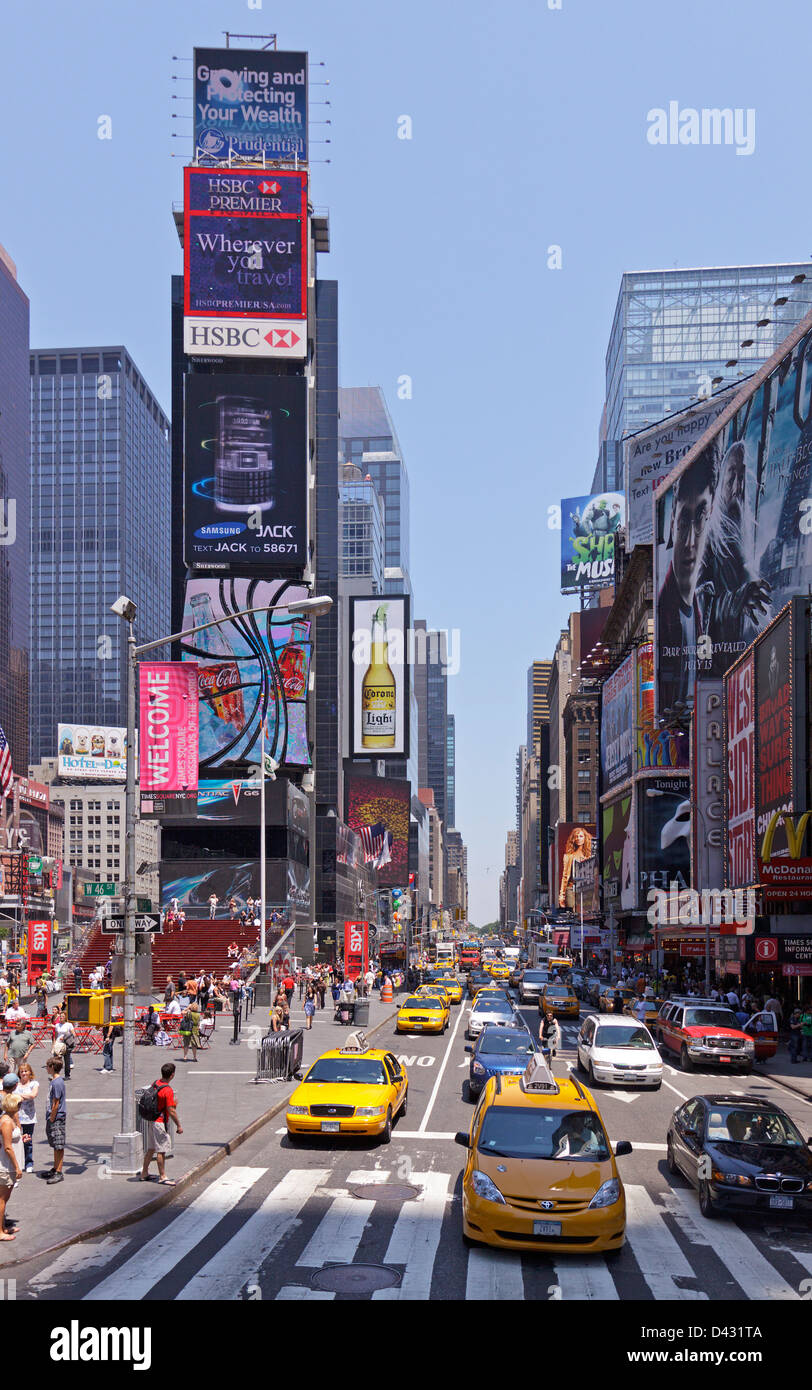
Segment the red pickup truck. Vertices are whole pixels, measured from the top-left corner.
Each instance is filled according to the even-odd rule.
[[[774,1015],[761,1013],[752,1016],[742,1028],[731,1009],[712,1000],[683,998],[670,1000],[662,1006],[650,1030],[660,1046],[679,1056],[683,1069],[690,1072],[696,1064],[717,1065],[724,1070],[739,1070],[746,1074],[752,1070],[753,1061],[774,1055],[777,1047],[777,1032]]]

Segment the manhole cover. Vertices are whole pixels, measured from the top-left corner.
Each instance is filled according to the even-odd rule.
[[[404,1184],[383,1183],[385,1184],[364,1184],[352,1186],[349,1190],[355,1198],[377,1201],[385,1200],[403,1202],[416,1199],[420,1195],[422,1188]]]
[[[331,1266],[315,1272],[311,1279],[311,1285],[314,1289],[342,1293],[366,1294],[379,1289],[395,1287],[400,1284],[400,1275],[394,1270],[385,1266],[369,1264],[348,1264]]]

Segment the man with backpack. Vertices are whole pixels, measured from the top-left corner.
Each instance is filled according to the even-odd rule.
[[[172,1119],[176,1126],[178,1134],[184,1133],[178,1117],[174,1092],[171,1085],[176,1069],[174,1064],[170,1062],[161,1066],[161,1080],[155,1082],[141,1097],[138,1107],[140,1118],[152,1122],[152,1136],[144,1157],[140,1181],[152,1181],[148,1171],[152,1157],[156,1158],[159,1182],[164,1185],[175,1185],[174,1181],[165,1176],[165,1155],[170,1149],[170,1138],[167,1126],[168,1119]]]

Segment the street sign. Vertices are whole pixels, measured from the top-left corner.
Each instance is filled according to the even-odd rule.
[[[83,884],[84,894],[87,897],[112,897],[116,896],[117,890],[117,886],[115,882],[94,882]]]
[[[32,875],[39,875],[42,871],[42,859],[38,856],[30,855],[28,861],[28,872]]]
[[[147,898],[140,898],[136,898],[136,910],[140,913],[151,913],[153,905],[151,900]]]
[[[135,933],[143,935],[162,932],[160,914],[136,914],[135,919]],[[122,914],[102,919],[102,934],[114,934],[123,933],[125,929],[125,918]]]

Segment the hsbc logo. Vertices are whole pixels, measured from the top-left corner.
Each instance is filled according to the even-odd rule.
[[[279,320],[270,325],[267,319],[234,318],[218,318],[187,316],[184,320],[184,352],[191,356],[244,357],[282,357],[301,359],[307,354],[307,339],[306,320]]]
[[[300,336],[295,333],[292,329],[281,330],[276,328],[266,335],[266,341],[273,347],[283,347],[292,348],[301,341]]]

